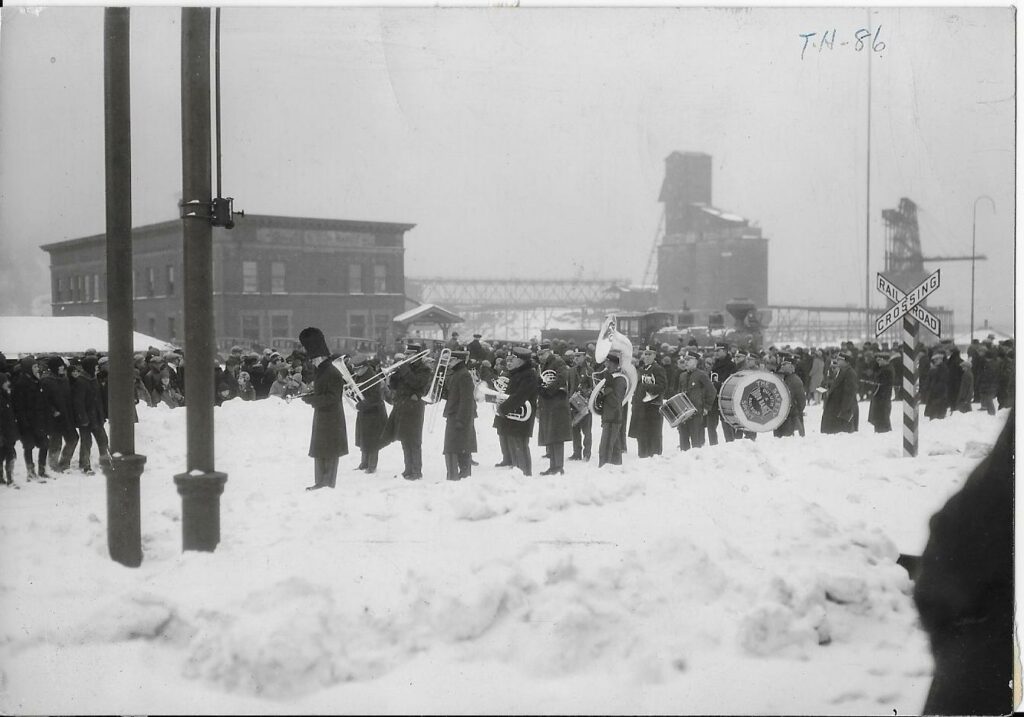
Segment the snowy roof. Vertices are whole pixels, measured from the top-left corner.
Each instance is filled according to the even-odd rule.
[[[403,324],[422,323],[460,323],[465,320],[461,317],[454,313],[434,304],[426,303],[395,316],[393,322]]]
[[[83,317],[0,316],[0,350],[10,357],[20,354],[55,353],[81,353],[91,348],[101,352],[108,352],[108,323],[105,319],[91,316]],[[138,332],[133,332],[133,351],[146,351],[151,345],[163,351],[174,349],[175,345]]]
[[[732,214],[708,205],[698,205],[703,212],[720,219],[731,222],[742,223],[746,222],[746,219],[738,215]]]

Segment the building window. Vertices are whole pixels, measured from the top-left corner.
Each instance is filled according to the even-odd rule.
[[[271,267],[271,293],[278,294],[286,293],[285,279],[286,275],[286,266],[284,262],[272,262]]]
[[[100,286],[100,278],[99,274],[93,274],[93,301],[97,302],[101,301]]]
[[[349,328],[348,335],[353,337],[364,338],[367,336],[367,315],[364,313],[350,312],[348,317],[349,321]]]
[[[146,271],[146,295],[152,298],[155,294],[155,271],[153,267],[149,267]]]
[[[167,319],[168,330],[167,332],[169,339],[173,340],[176,339],[176,333],[175,316],[168,316]]]
[[[76,302],[81,302],[83,298],[84,292],[84,284],[82,275],[75,275],[75,294],[74,298]]]
[[[270,330],[271,342],[275,339],[287,339],[293,336],[290,323],[290,313],[270,313]]]
[[[63,277],[56,277],[55,299],[55,303],[63,302],[64,286],[64,281]]]
[[[374,314],[374,338],[382,343],[387,341],[391,323],[391,319],[390,315],[385,313],[386,314]]]
[[[148,320],[148,332],[150,336],[156,336],[156,319],[155,315],[149,315]]]
[[[257,262],[251,261],[243,261],[243,293],[250,294],[258,293],[259,289],[258,284],[258,266]]]
[[[384,264],[374,264],[374,293],[387,293],[387,266]]]
[[[362,274],[362,264],[349,264],[349,281],[348,292],[351,294],[359,294],[363,293]]]
[[[92,277],[83,275],[81,278],[83,287],[83,300],[86,302],[91,302],[93,297],[91,291],[92,287],[90,278]]]
[[[241,314],[241,334],[244,339],[255,342],[260,342],[260,317],[258,313]]]
[[[172,265],[166,265],[166,274],[167,296],[175,296],[175,267]]]

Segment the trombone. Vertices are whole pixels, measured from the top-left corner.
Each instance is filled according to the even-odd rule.
[[[345,382],[343,395],[352,404],[364,398],[363,390],[368,389],[383,381],[392,373],[401,366],[422,359],[429,354],[429,350],[424,350],[416,354],[384,368],[369,378],[361,382],[356,382],[345,362],[347,355],[342,355],[332,362],[342,375]],[[299,398],[310,395],[314,392],[312,387],[307,390],[291,396],[288,400]]]

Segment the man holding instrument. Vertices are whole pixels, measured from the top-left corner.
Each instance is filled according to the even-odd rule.
[[[403,478],[410,480],[418,480],[422,478],[422,438],[424,418],[424,403],[421,398],[428,393],[432,377],[432,371],[422,360],[402,365],[389,376],[389,383],[394,399],[394,407],[385,426],[382,445],[397,439],[402,443],[404,462]],[[405,353],[410,356],[420,353],[423,349],[422,345],[408,342]]]
[[[300,332],[299,339],[315,369],[312,393],[303,396],[301,400],[314,407],[310,446],[308,455],[314,459],[314,484],[305,490],[316,490],[327,487],[335,488],[339,458],[348,454],[347,431],[342,402],[345,382],[340,372],[329,359],[329,351],[323,333],[318,328],[308,327]]]
[[[692,447],[697,448],[704,446],[704,432],[706,416],[715,403],[716,393],[710,378],[698,365],[701,355],[696,350],[685,350],[679,358],[680,369],[675,386],[675,393],[684,393],[696,410],[695,414],[678,425],[679,447],[684,452]]]
[[[667,384],[664,368],[656,362],[657,345],[647,345],[642,349],[638,377],[638,385],[633,397],[633,413],[628,436],[637,440],[639,459],[662,454],[662,441],[663,419],[660,409]]]

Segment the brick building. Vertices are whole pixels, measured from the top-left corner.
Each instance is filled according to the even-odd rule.
[[[405,310],[404,234],[416,225],[410,224],[304,218],[247,214],[236,217],[234,229],[213,228],[213,275],[215,336],[222,351],[234,344],[291,348],[304,326],[319,326],[334,348],[351,347],[352,340],[391,341],[397,331],[391,320]],[[181,219],[133,228],[134,307],[135,329],[179,345],[184,339],[184,267]],[[50,255],[53,316],[93,315],[106,318],[105,235],[101,234],[41,246]]]
[[[748,220],[714,207],[712,203],[712,158],[708,154],[693,152],[674,152],[666,158],[666,173],[658,200],[664,204],[665,233],[658,250],[658,306],[663,309],[677,311],[685,306],[699,313],[724,311],[727,302],[736,297],[747,297],[759,306],[767,305],[768,263],[768,240],[762,237],[760,228],[750,226]]]

